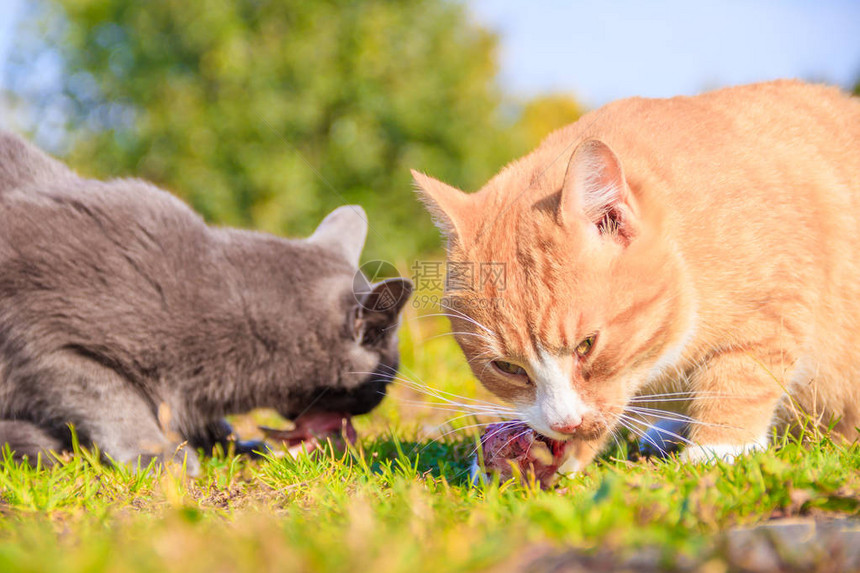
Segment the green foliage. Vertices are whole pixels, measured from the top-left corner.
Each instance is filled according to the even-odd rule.
[[[577,121],[585,112],[583,106],[570,96],[559,94],[538,97],[526,103],[518,120],[516,127],[524,139],[526,147],[530,149],[538,145],[544,137],[554,130],[558,128]]]
[[[185,198],[211,221],[294,235],[308,233],[329,209],[349,201],[365,205],[371,220],[369,247],[375,256],[400,258],[438,249],[439,241],[428,217],[413,196],[409,168],[418,168],[466,189],[475,189],[524,148],[500,114],[502,97],[496,86],[495,36],[469,21],[462,6],[445,0],[391,1],[226,0],[129,2],[122,0],[50,0],[40,26],[31,27],[12,71],[13,85],[32,71],[33,60],[42,52],[62,57],[62,88],[70,103],[66,111],[72,136],[68,161],[83,172],[98,176],[134,176],[152,180]]]

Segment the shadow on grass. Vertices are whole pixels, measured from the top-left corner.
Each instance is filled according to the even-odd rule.
[[[380,473],[386,464],[393,464],[403,469],[409,468],[417,475],[427,475],[437,478],[443,478],[452,485],[468,485],[470,478],[470,470],[477,448],[477,438],[467,436],[456,438],[416,440],[401,440],[392,436],[369,440],[363,444],[365,458],[371,461],[369,465],[372,473]]]

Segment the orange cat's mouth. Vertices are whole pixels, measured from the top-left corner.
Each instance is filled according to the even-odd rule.
[[[498,474],[503,482],[516,474],[527,479],[531,473],[540,485],[546,488],[555,481],[557,471],[564,461],[571,442],[555,440],[538,433],[524,423],[519,421],[489,424],[481,440],[484,463],[484,467],[488,473]]]

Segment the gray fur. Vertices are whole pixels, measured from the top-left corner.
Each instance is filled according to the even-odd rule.
[[[366,232],[365,213],[358,207],[342,207],[331,214],[309,240],[288,240],[257,232],[211,227],[176,197],[145,182],[127,179],[104,182],[82,178],[19,137],[0,132],[0,441],[26,454],[69,446],[68,424],[73,424],[83,444],[96,444],[115,461],[132,462],[140,456],[168,457],[183,440],[203,449],[225,440],[230,431],[222,416],[268,406],[292,418],[312,408],[362,413],[378,404],[397,365],[396,332],[399,311],[411,292],[411,283],[401,278],[384,286],[403,295],[394,308],[381,307],[369,299],[358,305],[353,294],[353,279]],[[196,456],[189,451],[189,468],[196,469]]]

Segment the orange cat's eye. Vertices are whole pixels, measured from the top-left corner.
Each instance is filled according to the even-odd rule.
[[[509,362],[498,360],[492,362],[493,366],[504,374],[520,376],[527,376],[526,371],[520,366]]]
[[[584,357],[588,355],[591,351],[593,347],[596,336],[592,335],[582,340],[576,347],[575,350],[576,354],[580,357]]]

